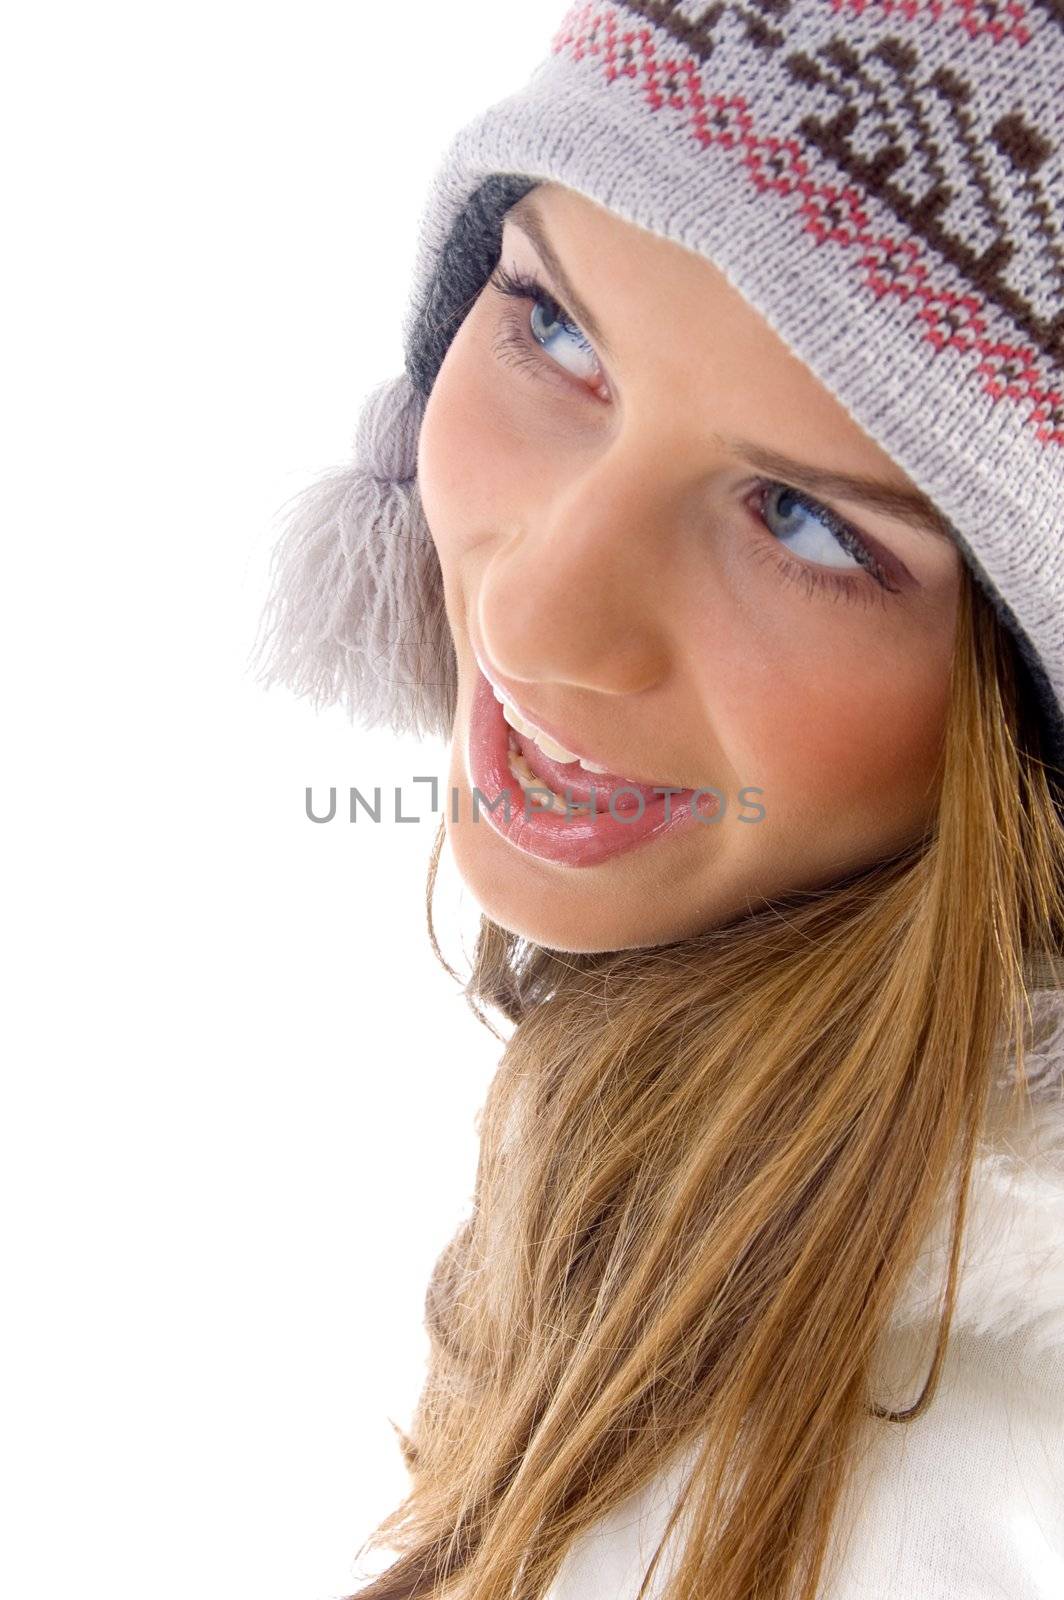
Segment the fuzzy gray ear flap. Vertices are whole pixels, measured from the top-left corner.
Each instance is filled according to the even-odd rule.
[[[442,571],[421,504],[416,475],[418,438],[425,402],[405,372],[372,390],[359,417],[351,463],[325,474],[282,506],[284,525],[270,564],[271,587],[251,655],[260,683],[282,683],[318,708],[338,702],[366,728],[388,726],[396,733],[449,738],[457,699],[457,672],[452,638],[444,609]]]

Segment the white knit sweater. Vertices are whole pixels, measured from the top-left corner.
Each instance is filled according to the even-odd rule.
[[[1042,989],[1033,996],[1035,1050],[1025,1055],[1033,1108],[1020,1123],[999,1117],[988,1130],[973,1177],[956,1310],[939,1389],[927,1412],[906,1425],[868,1418],[860,1445],[860,1464],[837,1518],[821,1600],[1064,1600],[1064,994]],[[571,1547],[549,1593],[549,1600],[634,1600],[691,1456],[685,1450],[668,1470],[612,1511]],[[922,1387],[933,1352],[933,1327],[946,1274],[950,1216],[944,1214],[931,1233],[893,1319],[876,1398],[896,1407],[912,1403]],[[660,1596],[666,1573],[677,1565],[683,1537],[682,1519],[670,1538],[649,1594]]]

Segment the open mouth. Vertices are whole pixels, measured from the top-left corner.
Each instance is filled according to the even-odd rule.
[[[532,736],[515,731],[503,715],[503,705],[482,670],[477,672],[470,714],[467,765],[472,797],[472,821],[481,820],[522,853],[567,867],[593,867],[719,816],[721,809],[717,792],[628,782],[623,775],[584,769],[578,760],[558,761],[539,748]]]

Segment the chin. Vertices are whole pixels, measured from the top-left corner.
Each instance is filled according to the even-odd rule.
[[[546,948],[569,954],[586,954],[661,946],[692,935],[710,925],[711,916],[692,913],[686,927],[663,892],[657,916],[649,917],[646,892],[624,893],[616,885],[608,892],[597,869],[560,869],[515,850],[486,823],[453,823],[448,810],[445,824],[449,845],[460,878],[485,915],[507,932]],[[451,781],[460,791],[460,806],[468,807],[468,791],[453,775]]]
[[[569,954],[588,954],[650,947],[671,942],[668,935],[658,938],[630,929],[626,931],[619,929],[614,936],[597,915],[584,916],[570,905],[567,914],[559,916],[547,905],[530,896],[518,896],[497,884],[483,885],[458,862],[459,869],[466,885],[486,916],[500,927],[525,940],[547,949]]]

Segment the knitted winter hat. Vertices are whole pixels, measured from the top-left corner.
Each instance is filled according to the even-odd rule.
[[[417,493],[417,442],[423,407],[453,335],[499,259],[503,213],[539,181],[555,181],[711,259],[948,520],[964,559],[1016,640],[1051,768],[1064,769],[1064,47],[1060,0],[583,0],[571,6],[526,85],[461,128],[438,166],[421,220],[412,294],[404,325],[405,372],[368,396],[350,464],[303,491],[275,556],[274,586],[259,639],[266,681],[281,680],[319,705],[339,700],[365,725],[449,737],[456,701],[456,673],[438,562]]]

